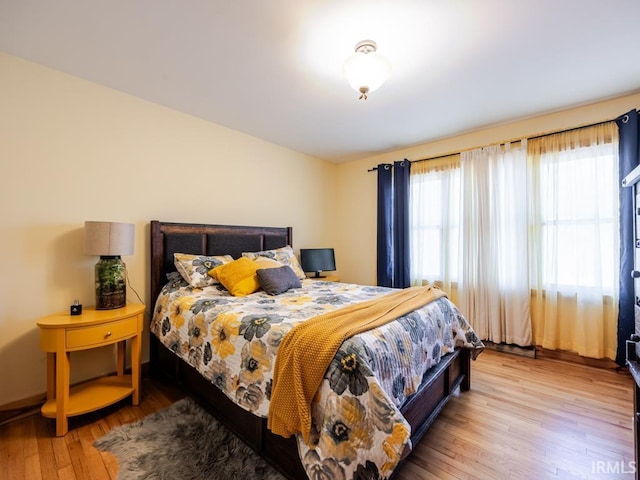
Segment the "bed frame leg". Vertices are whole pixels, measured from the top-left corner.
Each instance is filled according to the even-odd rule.
[[[462,391],[469,391],[471,386],[471,360],[469,351],[466,349],[461,349],[460,355],[462,355],[462,364],[464,371],[464,376],[460,387]]]

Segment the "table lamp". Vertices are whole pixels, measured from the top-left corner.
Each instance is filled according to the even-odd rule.
[[[306,272],[315,272],[314,278],[325,278],[320,274],[325,271],[332,271],[336,270],[334,250],[333,248],[316,248],[312,249],[300,249],[301,268]]]
[[[85,254],[92,255],[99,255],[100,259],[95,266],[95,309],[102,310],[120,308],[126,306],[126,267],[120,255],[132,255],[133,251],[135,228],[134,224],[111,222],[86,221],[84,229],[85,233]]]

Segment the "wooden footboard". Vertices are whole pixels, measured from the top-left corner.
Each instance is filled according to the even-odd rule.
[[[267,419],[258,417],[241,408],[228,398],[225,394],[193,368],[170,351],[152,333],[151,342],[155,351],[151,371],[156,375],[179,383],[210,412],[248,445],[272,464],[286,477],[293,480],[308,479],[299,458],[296,442],[293,438],[286,439],[273,434],[267,428]],[[470,355],[468,350],[460,349],[446,356],[425,374],[420,390],[407,401],[401,410],[412,428],[411,443],[416,445],[458,387],[462,390],[468,390],[470,386]]]
[[[446,356],[426,373],[419,391],[407,400],[401,411],[413,429],[411,437],[413,445],[417,444],[458,387],[463,391],[470,390],[470,352],[465,349],[460,349]]]

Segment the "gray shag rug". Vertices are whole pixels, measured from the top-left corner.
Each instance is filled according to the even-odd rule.
[[[115,428],[93,443],[98,450],[109,452],[116,456],[119,465],[118,480],[151,479],[199,480],[234,480],[245,479],[268,480],[284,480],[283,476],[188,396],[167,408],[154,413],[137,422]]]

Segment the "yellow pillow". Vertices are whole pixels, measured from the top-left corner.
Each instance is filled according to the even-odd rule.
[[[259,264],[245,257],[242,257],[236,260],[216,267],[209,271],[209,275],[218,280],[232,295],[240,297],[248,295],[257,291],[260,287],[256,272],[260,268]]]
[[[261,256],[259,256],[255,258],[254,257],[253,261],[258,264],[260,270],[261,269],[278,268],[283,266],[283,264],[273,259]]]

